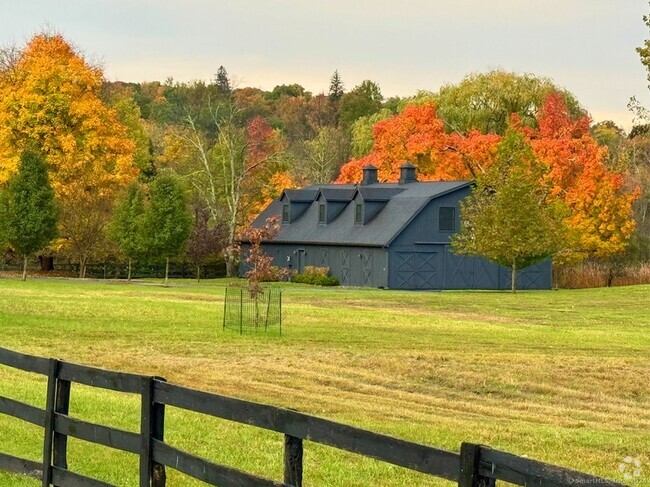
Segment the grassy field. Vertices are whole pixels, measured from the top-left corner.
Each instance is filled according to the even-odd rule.
[[[642,479],[650,485],[650,286],[583,290],[511,293],[491,292],[405,292],[365,289],[327,289],[285,284],[283,293],[284,335],[243,336],[221,329],[224,281],[177,281],[168,289],[153,283],[113,283],[66,280],[33,280],[26,283],[2,278],[0,286],[0,347],[123,371],[162,376],[175,383],[298,410],[399,437],[457,451],[464,440],[621,480],[618,466],[626,455],[642,460]],[[282,439],[280,435],[169,408],[166,439],[185,450],[258,474],[282,478]],[[305,485],[350,486],[442,485],[447,483],[308,442],[305,447]],[[140,404],[131,396],[74,385],[70,415],[137,432]],[[70,468],[122,486],[136,485],[137,457],[70,439]],[[0,451],[40,460],[42,430],[0,415]],[[46,384],[42,378],[0,366],[0,394],[43,407]],[[39,485],[36,481],[0,474],[0,486]],[[198,485],[172,471],[169,485]]]

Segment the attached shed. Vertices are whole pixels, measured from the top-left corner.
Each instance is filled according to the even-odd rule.
[[[459,202],[471,193],[471,182],[418,182],[414,165],[406,163],[401,169],[399,183],[378,183],[376,167],[366,165],[360,185],[342,184],[317,185],[297,190],[285,190],[279,199],[272,202],[254,222],[254,226],[262,227],[267,218],[277,216],[281,219],[281,232],[271,241],[263,243],[264,251],[274,258],[275,265],[302,272],[305,266],[328,267],[343,285],[404,289],[508,289],[510,285],[510,270],[481,258],[456,255],[451,249],[450,237],[461,228]],[[546,261],[518,272],[517,280],[519,289],[551,289],[551,263]],[[242,241],[242,252],[247,253],[248,244]]]

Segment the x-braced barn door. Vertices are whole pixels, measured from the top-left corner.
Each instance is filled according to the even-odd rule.
[[[398,252],[395,254],[396,262],[396,288],[401,289],[440,289],[439,274],[438,252]]]
[[[341,250],[341,285],[349,285],[350,263],[350,250]]]
[[[328,253],[327,249],[324,249],[320,251],[320,266],[323,267],[329,267]]]
[[[363,286],[372,286],[372,253],[368,252],[362,252],[361,255],[362,270],[363,280]]]

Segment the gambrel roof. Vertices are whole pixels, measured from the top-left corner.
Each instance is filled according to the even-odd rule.
[[[295,202],[299,194],[300,204],[308,203],[309,195],[313,195],[310,206],[298,217],[290,223],[282,224],[280,232],[272,241],[280,243],[342,245],[387,247],[419,212],[432,200],[470,185],[471,181],[445,182],[378,183],[357,185],[343,184],[314,185],[300,190],[285,190],[279,199],[273,201],[253,222],[253,227],[262,227],[267,218],[275,216],[282,217],[283,205]],[[345,202],[347,206],[328,224],[319,223],[318,195],[322,195],[325,201]],[[355,207],[357,202],[361,204],[378,204],[382,206],[375,216],[363,224],[355,224]]]

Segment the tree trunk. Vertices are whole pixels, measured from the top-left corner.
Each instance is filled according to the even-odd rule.
[[[81,257],[80,259],[79,278],[85,278],[86,276],[86,258]]]
[[[23,266],[23,268],[22,281],[26,281],[27,275],[27,263],[28,259],[27,255],[24,255]]]
[[[235,249],[240,249],[235,243],[236,227],[237,223],[236,216],[236,211],[232,216],[231,220],[229,224],[228,246],[226,248],[226,269],[227,277],[238,277],[236,274],[236,268],[235,264],[236,256]]]
[[[609,266],[608,271],[607,278],[606,287],[612,287],[612,285],[614,278],[614,272],[612,268],[610,267]]]
[[[511,289],[512,293],[516,293],[516,266],[514,262],[513,262],[512,266],[511,279]]]
[[[201,269],[200,265],[197,265],[197,283],[201,282],[200,281],[200,273]]]
[[[232,255],[228,254],[226,258],[226,271],[227,277],[236,277],[234,274],[234,259]]]
[[[129,257],[128,262],[127,281],[129,282],[131,281],[132,263],[132,259],[130,258]]]
[[[54,263],[54,257],[50,256],[44,256],[42,255],[38,257],[40,265],[41,271],[50,271],[54,270],[53,261]]]
[[[169,267],[169,257],[166,258],[165,276],[164,283],[164,287],[168,287],[168,283]]]

